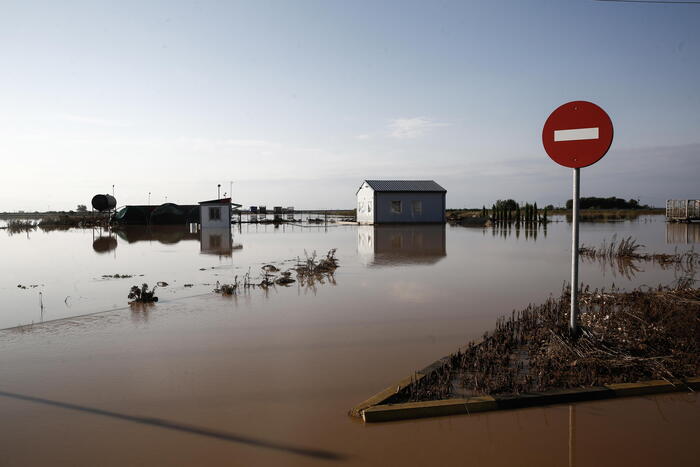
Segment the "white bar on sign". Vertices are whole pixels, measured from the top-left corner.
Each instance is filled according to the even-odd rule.
[[[599,127],[593,128],[586,128],[563,130],[554,130],[554,142],[567,141],[587,140],[594,139],[599,139]]]

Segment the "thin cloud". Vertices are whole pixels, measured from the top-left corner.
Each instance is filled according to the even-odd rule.
[[[96,126],[107,127],[126,127],[130,126],[130,124],[123,122],[90,116],[85,115],[67,114],[60,114],[56,117],[61,120],[71,122]]]
[[[389,125],[390,136],[399,139],[411,139],[426,135],[432,128],[447,126],[448,124],[435,121],[429,118],[423,117],[414,117],[410,118],[398,118],[391,121]]]

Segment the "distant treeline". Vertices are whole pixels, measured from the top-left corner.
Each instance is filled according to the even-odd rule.
[[[623,199],[615,197],[601,198],[603,197],[581,197],[579,204],[580,209],[650,209],[649,205],[640,205],[637,200],[631,199],[627,201]],[[571,209],[573,204],[572,199],[566,201],[566,208]]]

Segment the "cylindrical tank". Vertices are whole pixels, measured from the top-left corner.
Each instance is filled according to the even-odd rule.
[[[96,210],[101,212],[110,210],[116,208],[116,199],[112,196],[108,194],[96,194],[92,199],[92,207]]]

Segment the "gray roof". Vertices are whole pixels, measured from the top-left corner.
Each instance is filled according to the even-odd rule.
[[[381,192],[441,192],[446,193],[446,190],[433,180],[364,180],[374,191]]]

